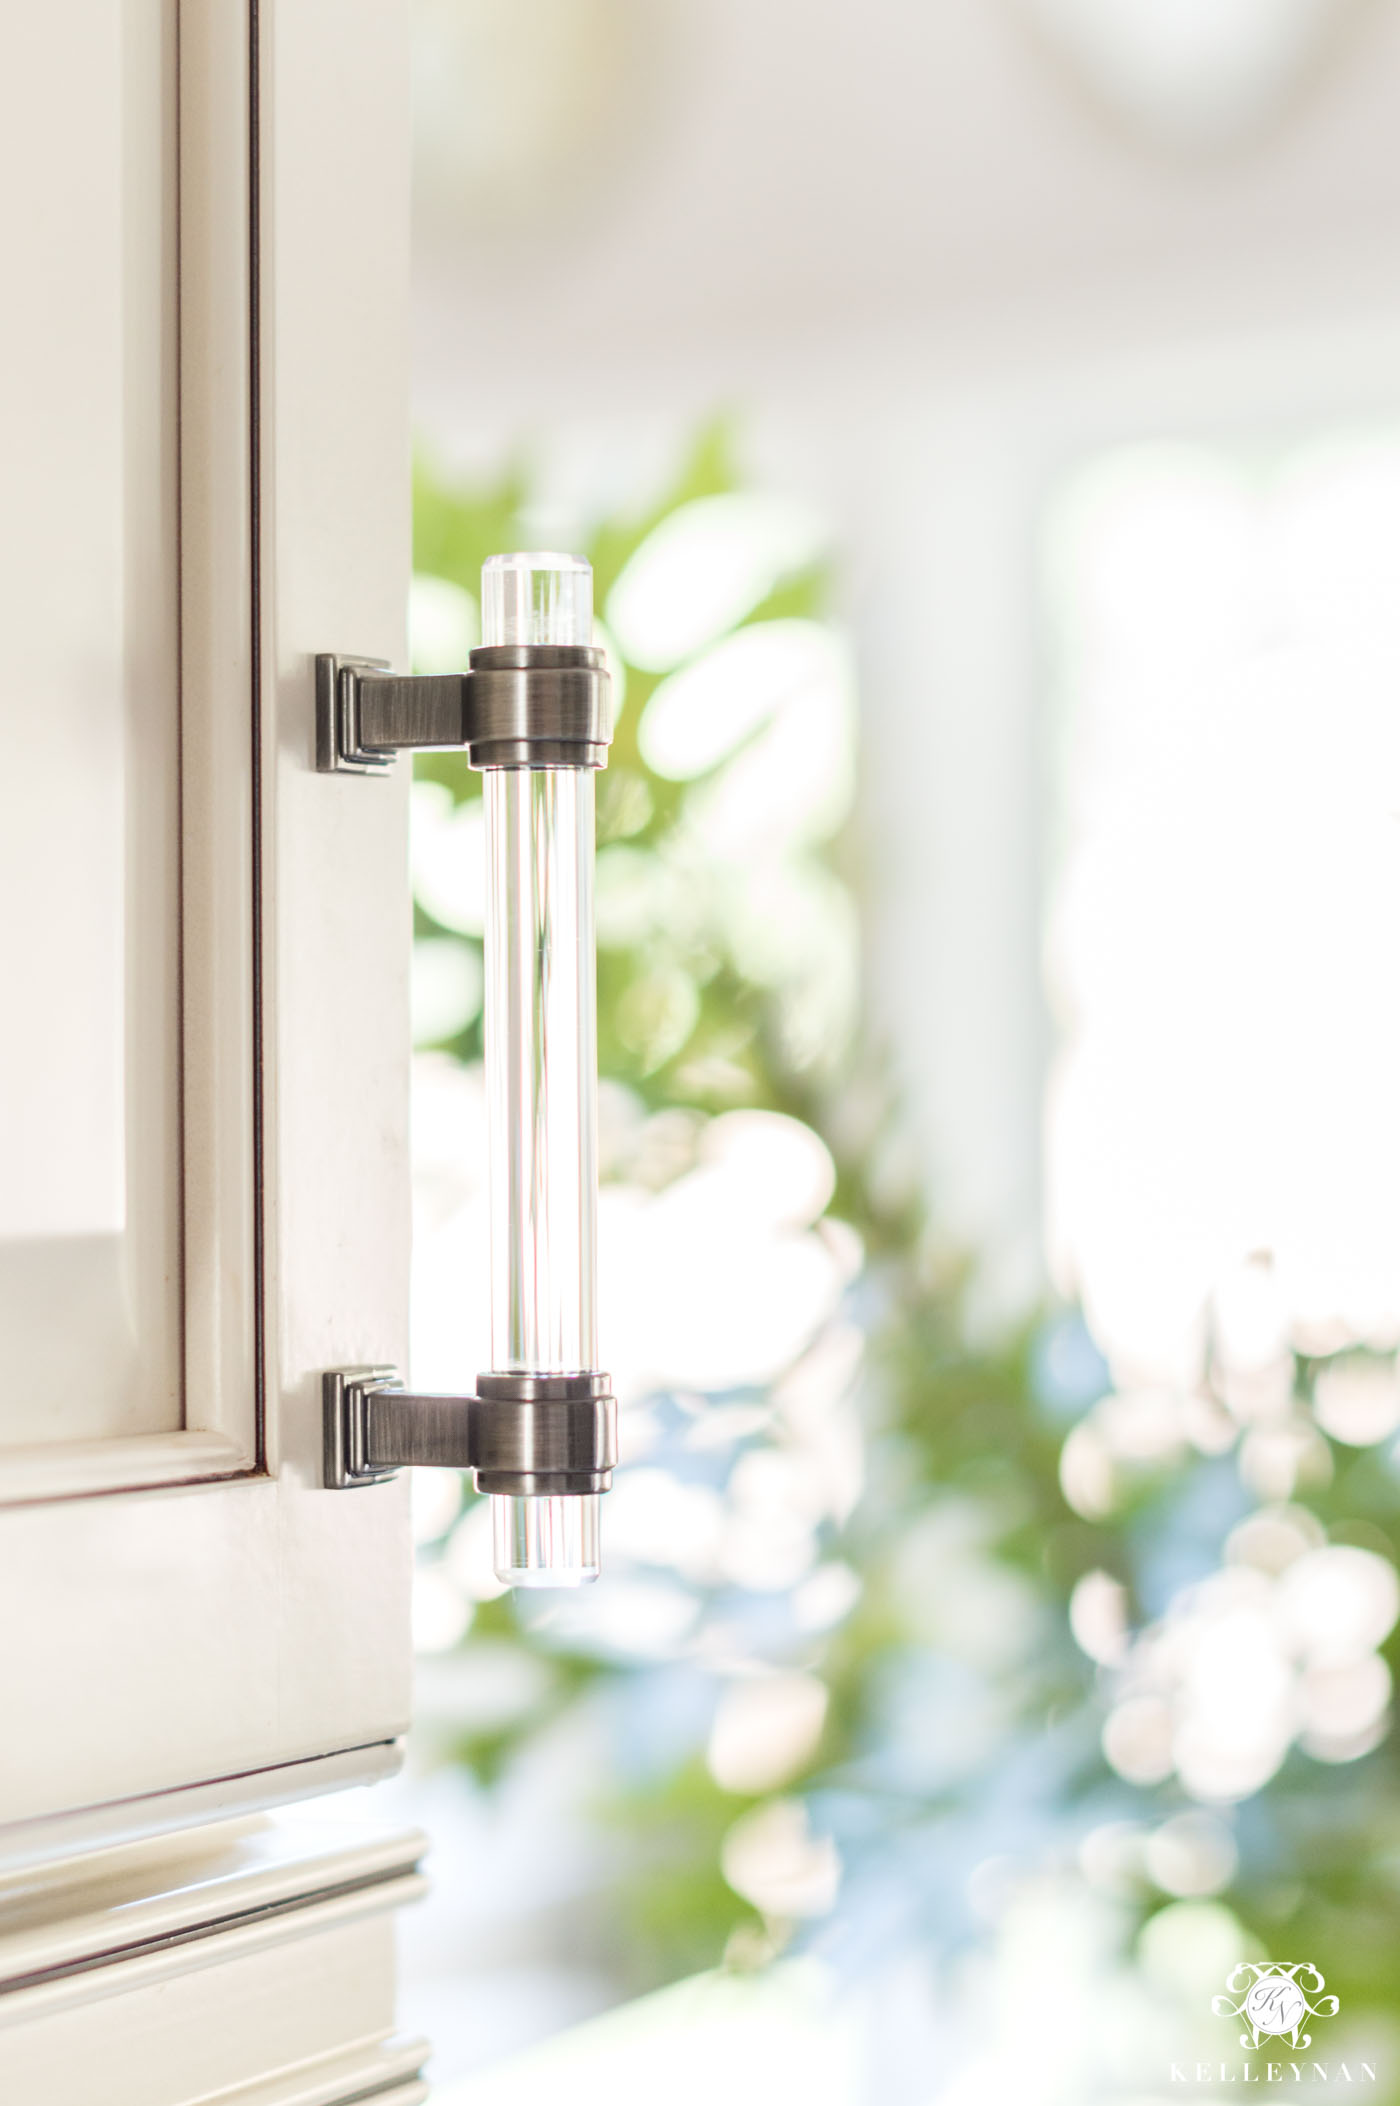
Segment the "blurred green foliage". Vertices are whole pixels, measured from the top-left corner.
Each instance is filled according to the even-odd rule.
[[[619,1836],[613,1960],[629,1987],[649,1986],[722,1959],[759,1960],[797,1934],[868,1955],[876,1920],[943,1950],[985,1934],[965,1895],[972,1865],[1004,1854],[1026,1866],[1071,1867],[1089,1829],[1122,1822],[1143,1836],[1195,1803],[1176,1780],[1134,1785],[1109,1769],[1099,1743],[1114,1681],[1072,1642],[1066,1605],[1084,1575],[1102,1571],[1122,1584],[1131,1629],[1163,1616],[1176,1589],[1219,1571],[1228,1532],[1265,1501],[1245,1486],[1234,1447],[1207,1454],[1182,1443],[1156,1463],[1123,1471],[1104,1511],[1075,1511],[1061,1487],[1061,1456],[1070,1427],[1090,1420],[1110,1381],[1074,1311],[1041,1312],[992,1345],[972,1338],[966,1317],[970,1267],[931,1235],[878,1051],[859,1032],[815,1061],[791,1057],[778,991],[748,979],[702,919],[599,952],[600,1072],[630,1089],[648,1113],[681,1110],[699,1119],[741,1103],[789,1114],[816,1130],[838,1170],[832,1214],[858,1231],[866,1256],[847,1312],[869,1342],[860,1395],[866,1445],[866,1490],[847,1522],[826,1527],[822,1554],[850,1566],[861,1584],[851,1612],[817,1637],[757,1619],[746,1639],[755,1664],[818,1673],[831,1694],[822,1741],[785,1786],[840,1843],[846,1879],[836,1916],[810,1927],[763,1918],[728,1885],[720,1865],[725,1835],[763,1797],[723,1790],[694,1744],[654,1774],[617,1784],[599,1810]],[[1238,1849],[1238,1869],[1224,1895],[1259,1954],[1313,1947],[1347,2008],[1395,2012],[1400,1810],[1392,1740],[1353,1761],[1324,1763],[1294,1749],[1263,1788],[1215,1809]],[[509,1599],[481,1604],[466,1644],[523,1643],[548,1666],[539,1700],[504,1728],[459,1742],[454,1752],[487,1783],[575,1703],[659,1673],[654,1665],[578,1650],[525,1623]],[[480,488],[451,484],[420,462],[415,483],[416,569],[475,592],[484,558],[529,543],[530,473],[521,465]],[[627,665],[627,699],[599,796],[599,843],[663,850],[683,826],[692,784],[665,780],[646,765],[637,734],[660,675]],[[1393,1564],[1397,1477],[1389,1449],[1328,1444],[1329,1469],[1291,1494],[1317,1519],[1319,1539],[1360,1545]],[[642,516],[599,524],[580,551],[593,563],[598,607],[655,526],[693,499],[743,488],[727,426],[702,432],[670,491]],[[831,582],[820,565],[783,579],[740,626],[791,615],[823,619]],[[683,1040],[653,1058],[643,1015],[677,971],[699,997]],[[1138,1853],[1114,1890],[1125,1940],[1156,1910],[1182,1901],[1148,1874]],[[467,803],[480,783],[455,754],[421,757],[417,772]],[[1306,1422],[1319,1363],[1297,1358],[1292,1411]],[[949,1737],[949,1721],[976,1714],[985,1721],[972,1758]],[[842,835],[820,851],[834,878],[849,880],[853,845]],[[464,1062],[481,1058],[479,1018],[443,1048]],[[1229,1384],[1208,1364],[1201,1391],[1214,1396]],[[451,936],[418,907],[420,934]]]

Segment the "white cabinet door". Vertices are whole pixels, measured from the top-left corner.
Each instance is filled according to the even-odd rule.
[[[404,1359],[408,1224],[405,783],[315,775],[311,660],[318,650],[402,659],[407,572],[407,25],[395,0],[75,0],[0,11],[0,286],[0,696],[0,1599],[0,1871],[384,1772],[408,1717],[408,1558],[403,1483],[339,1494],[320,1489],[320,1373],[327,1365]]]

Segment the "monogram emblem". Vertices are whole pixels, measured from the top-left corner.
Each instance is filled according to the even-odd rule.
[[[1226,1994],[1216,1994],[1211,2007],[1216,2016],[1243,2018],[1250,2031],[1240,2034],[1241,2045],[1257,2049],[1262,2038],[1287,2036],[1293,2049],[1311,2045],[1311,2035],[1300,2030],[1307,2019],[1336,2016],[1340,2002],[1335,1994],[1322,1995],[1325,1985],[1322,1973],[1310,1962],[1239,1962],[1226,1981]]]

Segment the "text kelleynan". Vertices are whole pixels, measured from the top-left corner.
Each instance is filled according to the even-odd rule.
[[[1345,2062],[1251,2062],[1246,2060],[1238,2064],[1222,2062],[1171,2063],[1170,2080],[1176,2084],[1216,2085],[1236,2082],[1254,2084],[1374,2084],[1377,2080],[1376,2065],[1367,2061]]]

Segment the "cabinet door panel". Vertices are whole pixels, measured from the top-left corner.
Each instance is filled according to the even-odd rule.
[[[319,1374],[327,1364],[404,1359],[407,1255],[407,784],[316,777],[311,659],[321,649],[401,659],[407,578],[407,19],[400,0],[81,0],[75,11],[11,10],[0,34],[34,174],[34,224],[13,208],[31,162],[18,146],[3,220],[36,291],[1,344],[0,414],[16,418],[18,474],[0,485],[0,536],[23,551],[0,674],[7,728],[34,742],[0,788],[0,855],[6,859],[7,1015],[0,1041],[0,1173],[0,1592],[0,1865],[80,1836],[84,1847],[383,1771],[409,1711],[407,1494],[401,1482],[344,1495],[320,1489]],[[67,597],[50,572],[66,561],[80,573]]]
[[[0,18],[0,71],[9,92],[0,141],[0,281],[6,286],[5,385],[0,391],[0,631],[5,635],[5,766],[0,778],[0,982],[6,993],[0,1056],[0,1448],[172,1430],[181,1424],[179,1088],[179,682],[177,384],[177,30],[175,0],[77,0],[64,10],[8,9]]]

